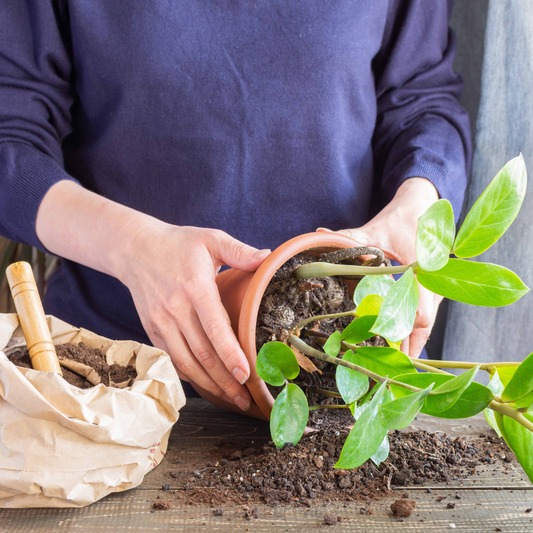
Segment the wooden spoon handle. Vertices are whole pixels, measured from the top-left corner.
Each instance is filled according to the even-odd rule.
[[[55,372],[62,375],[61,369],[47,323],[31,266],[26,262],[19,262],[10,265],[6,271],[7,278],[29,352],[33,368],[42,371]]]

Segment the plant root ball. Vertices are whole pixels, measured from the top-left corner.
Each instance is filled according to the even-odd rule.
[[[416,506],[416,502],[411,500],[403,499],[399,499],[391,504],[391,509],[394,516],[401,517],[408,517],[412,515]]]

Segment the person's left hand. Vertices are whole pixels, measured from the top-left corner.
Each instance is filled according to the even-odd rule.
[[[424,178],[410,178],[402,183],[392,201],[375,217],[362,227],[358,228],[341,230],[337,232],[352,238],[358,245],[373,246],[382,250],[387,258],[395,260],[404,265],[410,264],[416,261],[415,244],[418,218],[425,212],[427,208],[439,199],[438,192],[432,183]],[[413,358],[418,358],[431,332],[442,297],[436,295],[419,285],[419,304],[413,330],[410,336],[401,343],[401,350]],[[316,231],[331,231],[324,228],[320,228]]]

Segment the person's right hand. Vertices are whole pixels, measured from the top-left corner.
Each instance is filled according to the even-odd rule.
[[[229,318],[221,302],[215,280],[218,270],[224,264],[245,271],[255,271],[269,253],[269,250],[257,250],[234,239],[222,231],[192,227],[173,226],[89,191],[71,181],[65,180],[57,183],[48,190],[40,205],[36,222],[37,235],[43,245],[51,252],[117,278],[129,288],[142,323],[150,339],[155,346],[169,353],[181,378],[192,381],[217,396],[233,402],[243,410],[248,410],[252,397],[243,385],[250,373],[248,362],[231,328]]]
[[[257,250],[238,241],[222,231],[202,228],[173,226],[153,220],[137,231],[129,244],[125,264],[125,269],[119,278],[130,290],[143,326],[154,346],[169,353],[181,378],[195,383],[217,396],[234,403],[243,410],[248,410],[252,397],[243,385],[249,376],[249,364],[233,332],[228,315],[221,302],[215,278],[221,266],[225,265],[246,271],[255,271],[268,254],[270,250]]]

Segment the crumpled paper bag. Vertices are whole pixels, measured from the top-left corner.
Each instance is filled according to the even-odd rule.
[[[41,507],[76,507],[88,505],[113,492],[119,492],[138,486],[148,472],[160,463],[166,451],[170,431],[185,403],[183,389],[169,356],[161,350],[131,341],[112,341],[83,329],[76,328],[52,316],[47,317],[54,344],[83,342],[89,347],[102,349],[106,356],[108,364],[135,365],[138,375],[132,385],[122,389],[100,385],[83,390],[69,384],[57,374],[16,367],[5,354],[26,345],[16,314],[0,314],[0,508]]]

